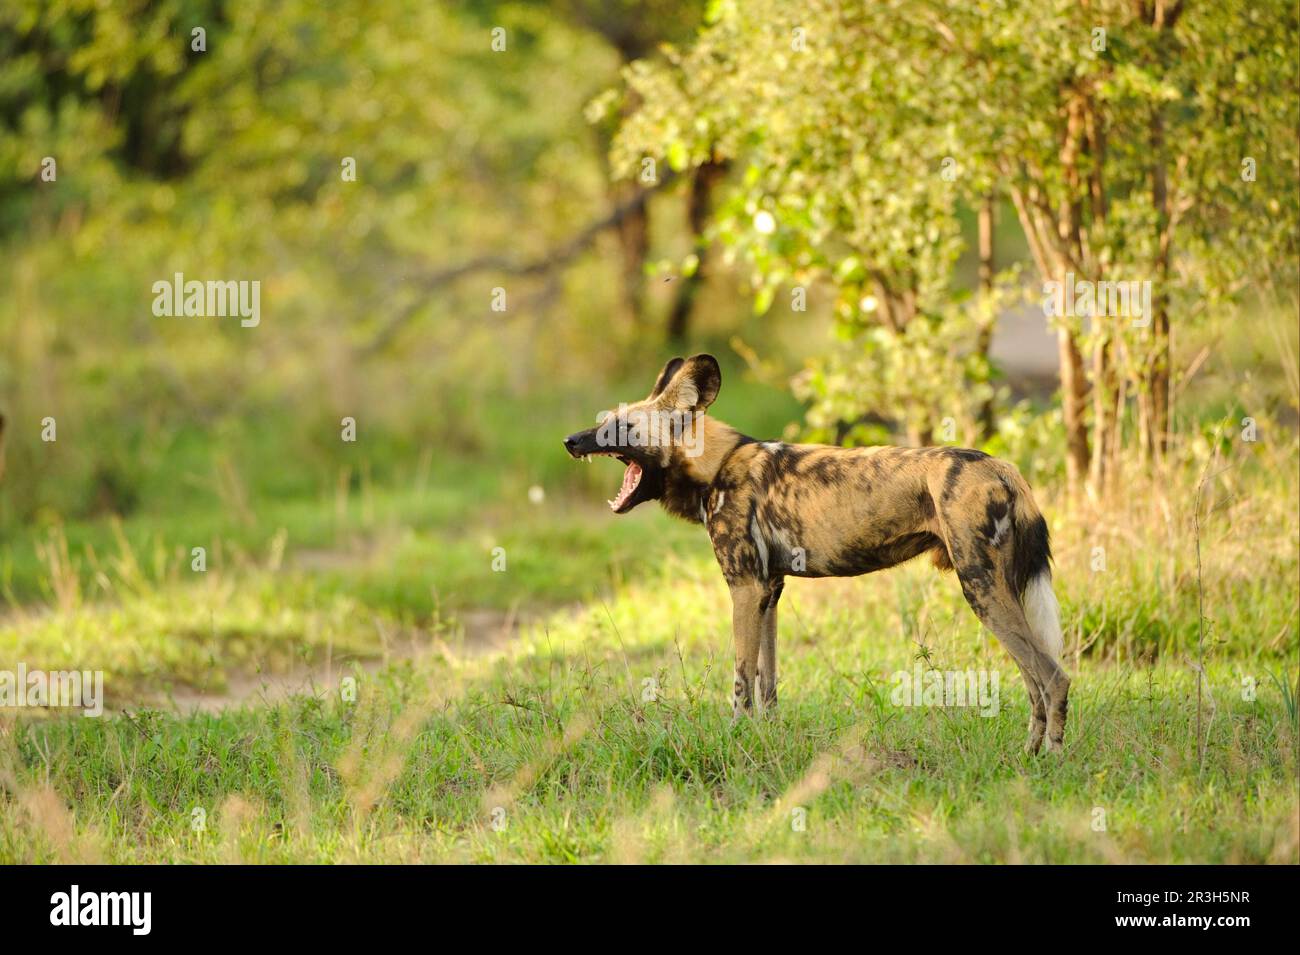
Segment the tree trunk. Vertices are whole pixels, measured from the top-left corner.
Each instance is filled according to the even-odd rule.
[[[616,228],[622,254],[622,266],[621,271],[625,301],[633,326],[639,328],[644,320],[645,263],[649,253],[650,237],[649,202],[632,209],[622,219]],[[641,187],[635,183],[621,183],[616,186],[613,201],[616,206],[629,200]]]
[[[726,163],[710,161],[698,167],[694,172],[688,196],[687,216],[697,265],[691,275],[684,277],[669,315],[666,330],[668,342],[678,344],[684,343],[689,331],[690,321],[698,294],[704,282],[709,245],[704,236],[712,206],[713,191],[726,175]]]
[[[1095,300],[1090,329],[1094,338],[1092,373],[1092,438],[1089,489],[1098,496],[1104,496],[1113,479],[1117,461],[1122,407],[1116,403],[1120,394],[1118,362],[1121,343],[1117,316],[1106,314],[1099,301]],[[1105,268],[1090,252],[1105,245],[1106,203],[1102,174],[1104,166],[1104,132],[1091,97],[1083,92],[1071,103],[1070,136],[1078,138],[1080,166],[1088,172],[1086,180],[1079,178],[1080,169],[1072,165],[1067,168],[1074,196],[1086,191],[1089,201],[1085,228],[1082,203],[1073,208],[1074,250],[1076,260],[1090,263],[1089,278],[1099,282],[1105,278]]]
[[[1145,384],[1149,406],[1148,425],[1142,440],[1146,449],[1157,461],[1163,458],[1169,446],[1172,408],[1171,370],[1172,366],[1168,285],[1172,252],[1173,227],[1167,173],[1166,139],[1162,106],[1157,105],[1151,114],[1149,136],[1152,200],[1156,218],[1157,253],[1154,265],[1151,326],[1152,346]],[[1170,56],[1179,55],[1169,46],[1174,43],[1173,29],[1185,9],[1183,1],[1169,4],[1162,0],[1150,8],[1151,25],[1158,33],[1166,54]]]
[[[1088,477],[1090,452],[1085,411],[1088,390],[1083,361],[1074,332],[1062,321],[1058,328],[1058,362],[1066,443],[1066,459],[1068,483],[1072,493]],[[1056,224],[1036,210],[1023,186],[1013,185],[1009,192],[1041,278],[1045,282],[1057,282],[1066,297],[1073,292],[1065,287],[1066,261],[1059,251]]]
[[[982,314],[976,345],[978,356],[987,361],[991,346],[996,317],[992,312],[991,300],[993,291],[995,269],[994,228],[994,196],[990,193],[984,197],[978,212],[979,287],[982,304],[987,311]],[[978,423],[982,440],[988,440],[993,436],[995,428],[994,415],[994,400],[991,394],[979,410]]]
[[[1061,282],[1067,300],[1075,291],[1065,285],[1066,261],[1083,262],[1081,223],[1083,210],[1080,195],[1080,179],[1079,163],[1085,132],[1085,118],[1082,97],[1076,94],[1069,101],[1067,109],[1067,128],[1059,155],[1067,187],[1060,197],[1057,220],[1058,268],[1057,281]],[[1072,492],[1082,481],[1090,479],[1090,451],[1095,452],[1097,447],[1090,448],[1085,409],[1088,396],[1088,386],[1083,359],[1073,332],[1063,325],[1058,340],[1063,409],[1067,443],[1067,473]]]
[[[1168,280],[1172,241],[1168,189],[1164,155],[1164,125],[1162,116],[1158,109],[1152,115],[1150,123],[1151,170],[1153,206],[1156,214],[1157,250],[1153,280],[1151,328],[1152,344],[1145,384],[1151,406],[1147,433],[1143,435],[1143,440],[1152,458],[1158,461],[1164,457],[1169,435],[1170,369],[1171,365],[1170,344]]]
[[[1075,490],[1087,477],[1089,472],[1090,450],[1085,411],[1088,389],[1084,368],[1084,362],[1073,333],[1063,325],[1058,331],[1058,350],[1062,397],[1062,405],[1067,447],[1067,475],[1070,488]]]
[[[1092,374],[1093,440],[1089,477],[1089,488],[1098,495],[1104,495],[1112,479],[1117,456],[1120,407],[1116,406],[1119,389],[1116,365],[1115,343],[1110,340],[1108,332],[1102,329],[1099,334],[1108,335],[1095,346]],[[1108,317],[1098,316],[1092,320],[1099,323],[1108,321]]]

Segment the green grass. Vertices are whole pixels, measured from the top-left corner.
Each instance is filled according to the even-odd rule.
[[[861,582],[791,586],[782,633],[783,698],[776,715],[733,723],[725,698],[730,675],[725,591],[704,566],[683,564],[662,580],[626,589],[614,602],[554,618],[505,652],[478,657],[430,655],[371,675],[357,670],[359,700],[345,704],[330,687],[322,697],[186,718],[146,709],[103,719],[34,719],[8,723],[2,773],[15,798],[0,804],[0,861],[638,861],[1296,862],[1296,725],[1276,659],[1213,660],[1208,667],[1204,762],[1197,760],[1195,674],[1182,662],[1140,668],[1092,659],[1074,663],[1075,689],[1064,757],[1023,756],[1026,699],[1010,661],[961,608],[954,584],[918,567]],[[891,700],[894,671],[912,669],[923,633],[930,666],[998,672],[1000,712],[987,718],[972,708],[898,706]],[[1242,675],[1258,681],[1254,700],[1243,699]],[[194,831],[195,808],[205,813],[204,831]]]
[[[1298,862],[1297,804],[1298,486],[1295,442],[1228,443],[1200,509],[1202,569],[1198,575],[1192,517],[1202,462],[1151,474],[1136,465],[1104,506],[1038,487],[1051,527],[1074,691],[1063,757],[1023,756],[1027,704],[1014,664],[966,608],[955,581],[920,562],[855,581],[789,582],[780,613],[781,707],[761,720],[730,720],[730,604],[703,533],[650,507],[616,519],[601,504],[619,478],[608,461],[579,466],[562,455],[557,436],[586,422],[573,397],[554,401],[510,444],[511,404],[480,407],[479,445],[439,460],[382,434],[364,448],[275,455],[276,422],[207,444],[183,441],[158,460],[161,473],[213,472],[209,482],[163,482],[121,521],[46,512],[8,531],[0,572],[10,607],[0,618],[0,659],[38,668],[103,670],[108,714],[103,718],[0,708],[0,861],[657,861]],[[973,669],[999,675],[999,710],[895,704],[892,676],[923,659],[941,671]],[[789,405],[756,387],[719,413],[754,433],[777,434]],[[515,641],[487,645],[470,633],[476,613],[533,620]],[[249,690],[260,680],[306,672],[320,691],[267,703]],[[222,711],[191,714],[168,701],[196,691],[237,701]],[[191,570],[190,547],[208,547],[207,571]],[[1204,663],[1198,756],[1196,667]],[[357,700],[342,700],[343,676],[357,680]]]

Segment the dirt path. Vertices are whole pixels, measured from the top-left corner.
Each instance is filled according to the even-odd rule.
[[[531,623],[533,619],[498,610],[478,609],[457,614],[457,633],[449,641],[427,634],[419,634],[390,648],[380,657],[364,659],[326,660],[317,664],[295,668],[287,673],[271,674],[230,672],[225,690],[217,692],[202,691],[189,687],[173,687],[155,705],[181,713],[218,713],[226,709],[249,705],[270,705],[291,697],[308,695],[320,698],[339,692],[341,678],[359,670],[366,674],[373,674],[396,662],[418,659],[434,653],[449,653],[464,657],[472,657],[499,651],[517,637],[521,626]]]
[[[1004,311],[998,317],[991,345],[991,356],[1002,368],[1015,395],[1048,395],[1058,386],[1058,371],[1057,336],[1049,326],[1041,308],[1027,303],[1022,306]]]

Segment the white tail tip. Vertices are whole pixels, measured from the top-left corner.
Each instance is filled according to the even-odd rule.
[[[1044,570],[1032,578],[1026,587],[1022,600],[1022,604],[1031,632],[1040,642],[1053,659],[1059,662],[1063,652],[1063,635],[1060,622],[1060,608],[1052,587],[1050,573]]]

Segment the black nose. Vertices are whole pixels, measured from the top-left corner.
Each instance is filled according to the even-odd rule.
[[[580,437],[577,433],[564,438],[564,445],[567,451],[572,455]]]

